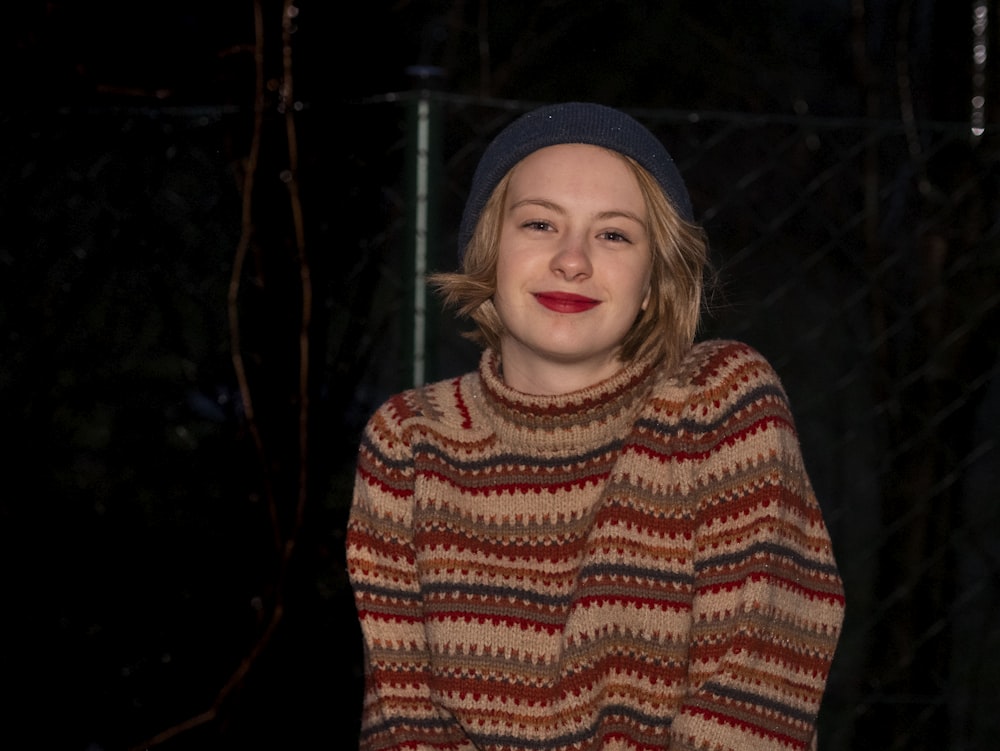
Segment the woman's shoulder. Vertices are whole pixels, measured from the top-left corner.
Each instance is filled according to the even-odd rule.
[[[752,388],[769,387],[781,388],[780,380],[775,370],[765,356],[752,346],[744,342],[730,339],[710,339],[695,343],[681,361],[669,380],[675,386],[703,392],[714,398],[727,394],[740,393]]]
[[[681,421],[686,432],[710,431],[713,435],[718,432],[743,431],[751,424],[760,433],[759,440],[771,440],[773,431],[758,430],[763,426],[787,425],[794,426],[790,404],[784,388],[775,370],[763,354],[750,345],[735,340],[707,340],[694,345],[673,372],[660,377],[647,405],[651,419],[656,422]]]
[[[369,423],[377,422],[392,425],[397,429],[404,429],[410,425],[418,423],[433,423],[448,424],[465,419],[464,393],[469,389],[466,383],[474,374],[468,373],[463,375],[400,391],[385,399],[370,418]]]

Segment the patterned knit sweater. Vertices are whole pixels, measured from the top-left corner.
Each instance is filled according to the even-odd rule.
[[[674,373],[664,373],[647,362],[634,362],[610,379],[585,390],[557,397],[526,396],[504,385],[495,353],[484,352],[478,371],[394,396],[372,416],[360,448],[348,539],[348,565],[364,639],[366,677],[361,749],[541,751],[616,749],[726,750],[807,749],[815,744],[815,722],[843,617],[843,592],[826,527],[804,468],[787,398],[774,371],[755,350],[736,342],[713,341],[697,344]]]

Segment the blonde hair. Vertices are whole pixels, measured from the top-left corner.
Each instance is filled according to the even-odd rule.
[[[652,256],[650,303],[640,313],[621,343],[619,359],[624,362],[647,356],[662,360],[668,369],[674,367],[693,344],[700,318],[705,274],[709,262],[707,236],[701,226],[684,221],[669,201],[657,180],[633,158],[612,151],[624,160],[635,174],[646,205],[648,233]],[[498,183],[484,206],[464,254],[461,272],[431,274],[428,281],[442,299],[445,306],[454,309],[459,316],[471,318],[477,329],[463,334],[470,340],[499,351],[504,328],[492,301],[496,288],[496,273],[503,216],[510,176],[509,171]]]

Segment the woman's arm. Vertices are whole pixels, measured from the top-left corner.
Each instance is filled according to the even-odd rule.
[[[804,468],[790,409],[778,378],[769,365],[750,348],[734,345],[713,363],[710,388],[699,390],[702,397],[692,412],[701,424],[704,445],[694,471],[704,490],[698,502],[694,548],[695,576],[689,659],[689,693],[671,728],[671,750],[703,749],[743,751],[809,749],[815,741],[815,722],[843,620],[844,596],[824,519]]]
[[[456,749],[466,748],[460,728],[433,702],[429,684],[430,667],[422,614],[421,594],[412,544],[414,469],[412,457],[401,419],[407,412],[402,397],[393,398],[370,419],[359,450],[352,507],[347,531],[347,561],[364,643],[365,694],[361,724],[361,749],[365,751]]]

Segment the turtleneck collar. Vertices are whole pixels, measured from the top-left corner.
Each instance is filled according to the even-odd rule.
[[[552,456],[570,452],[574,454],[605,446],[624,439],[645,402],[654,381],[655,362],[649,359],[639,359],[626,364],[610,378],[581,390],[554,396],[527,395],[506,386],[501,374],[499,353],[488,348],[480,358],[477,382],[474,387],[478,391],[473,408],[481,413],[503,443],[518,450],[540,451]]]

